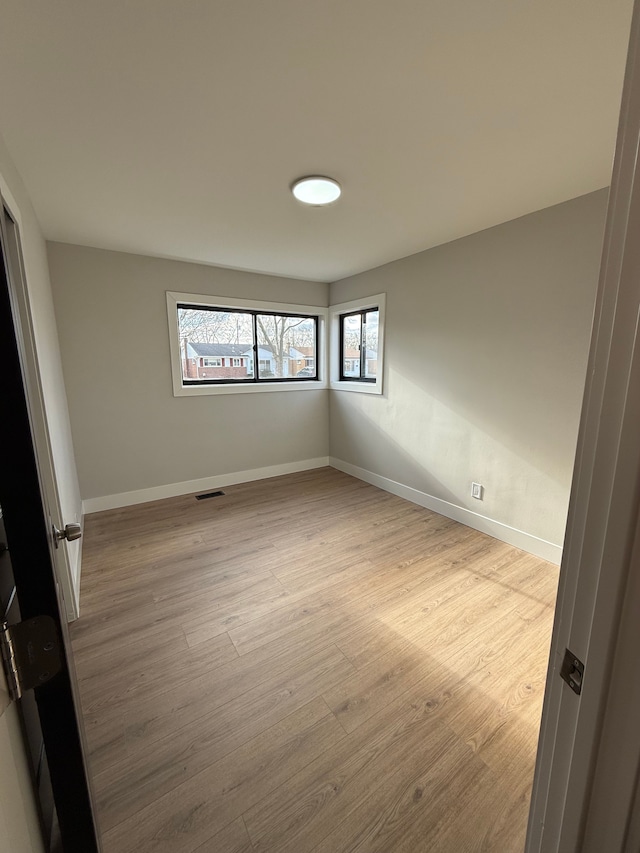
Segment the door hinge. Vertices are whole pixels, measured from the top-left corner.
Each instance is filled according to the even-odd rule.
[[[2,622],[0,633],[0,644],[10,698],[15,701],[21,698],[25,692],[48,682],[61,670],[62,664],[60,646],[55,622],[50,616],[40,616],[11,625]]]

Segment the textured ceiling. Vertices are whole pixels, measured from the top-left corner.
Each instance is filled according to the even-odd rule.
[[[609,183],[632,5],[626,0],[268,0],[0,0],[0,130],[23,178],[48,239],[320,280],[335,280],[602,187]],[[343,183],[343,199],[328,209],[309,209],[294,201],[288,187],[298,175],[329,174]]]

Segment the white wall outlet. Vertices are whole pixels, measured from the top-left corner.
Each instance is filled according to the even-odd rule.
[[[483,500],[483,495],[484,487],[479,483],[473,482],[471,488],[471,496],[479,500]]]

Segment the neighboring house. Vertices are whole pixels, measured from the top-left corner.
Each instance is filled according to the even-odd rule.
[[[182,349],[183,355],[182,359],[183,375],[186,379],[240,379],[252,374],[253,352],[250,343],[238,344],[192,343],[183,338]]]
[[[253,375],[254,356],[252,344],[248,343],[234,344],[190,342],[183,338],[182,345],[182,365],[184,379],[242,379]],[[302,351],[291,347],[283,360],[281,375],[285,377],[295,377],[307,364],[307,358]],[[277,368],[277,358],[271,347],[258,346],[259,375],[265,379],[279,375]],[[301,348],[308,349],[313,353],[313,348]]]
[[[306,375],[316,376],[315,349],[313,346],[298,346],[297,350],[303,360],[301,364],[299,359],[296,363],[296,369],[295,373],[297,374],[304,370]]]
[[[309,366],[313,367],[315,360],[313,357],[309,360],[305,355],[303,350],[309,350],[313,354],[313,347],[289,347],[289,357],[283,361],[284,376],[297,376],[300,371]]]
[[[343,353],[343,376],[360,376],[360,350],[356,348],[346,348]],[[367,350],[366,359],[366,367],[365,376],[370,377],[377,375],[377,350]]]
[[[258,346],[259,375],[263,378],[288,377],[295,377],[305,366],[305,356],[300,350],[292,347],[289,348],[288,352],[282,360],[282,370],[278,372],[278,360],[276,355],[271,347]]]

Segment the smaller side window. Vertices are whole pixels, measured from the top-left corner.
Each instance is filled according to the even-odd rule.
[[[386,294],[381,293],[373,296],[333,305],[329,307],[330,329],[330,388],[339,391],[381,395],[383,391],[383,371]]]
[[[379,307],[367,308],[369,309],[342,314],[340,318],[340,381],[348,381],[375,382],[378,371],[378,351]]]

